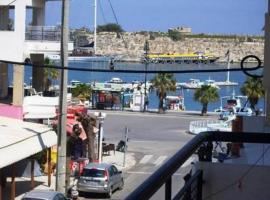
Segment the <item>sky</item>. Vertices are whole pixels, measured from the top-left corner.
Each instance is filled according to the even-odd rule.
[[[124,30],[129,32],[140,31],[160,31],[165,32],[170,28],[182,26],[187,27],[191,27],[193,33],[218,34],[264,35],[262,29],[264,25],[264,16],[267,10],[267,0],[166,0],[97,0],[98,4],[98,18],[97,16],[98,25],[102,25],[108,23],[116,23],[112,10],[109,3],[111,2],[119,23]],[[70,0],[70,27],[73,28],[87,27],[93,30],[94,24],[94,0]],[[48,1],[46,8],[46,25],[55,25],[61,23],[61,6],[60,2],[52,2]]]

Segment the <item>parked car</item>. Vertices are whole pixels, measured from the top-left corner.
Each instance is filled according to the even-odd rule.
[[[22,198],[22,200],[66,200],[69,198],[67,198],[61,193],[56,191],[48,190],[34,190],[25,194]]]
[[[102,193],[106,194],[110,198],[112,194],[112,192],[116,190],[117,189],[122,189],[124,185],[124,180],[122,175],[122,171],[119,171],[114,165],[105,163],[90,163],[84,167],[82,174],[79,178],[77,185],[77,190],[80,192],[98,193]]]

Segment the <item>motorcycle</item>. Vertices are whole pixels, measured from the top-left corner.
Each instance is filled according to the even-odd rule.
[[[68,197],[72,200],[78,200],[79,196],[79,193],[77,189],[77,181],[79,180],[75,179],[71,185],[68,190]]]

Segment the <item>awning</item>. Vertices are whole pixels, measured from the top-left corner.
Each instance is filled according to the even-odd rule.
[[[2,117],[0,115],[0,168],[2,168],[16,162],[26,158],[39,152],[45,149],[57,144],[57,136],[55,132],[51,128],[46,125],[34,123],[26,122],[19,120],[10,118]]]

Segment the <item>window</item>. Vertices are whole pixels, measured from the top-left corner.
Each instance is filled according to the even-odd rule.
[[[15,7],[13,6],[0,6],[0,31],[14,31],[14,27],[15,13]]]
[[[65,200],[67,199],[63,196],[65,195],[59,194],[55,196],[53,200]]]
[[[101,178],[105,176],[105,171],[103,170],[101,170],[93,168],[91,169],[84,169],[82,175],[83,176],[92,177]]]

